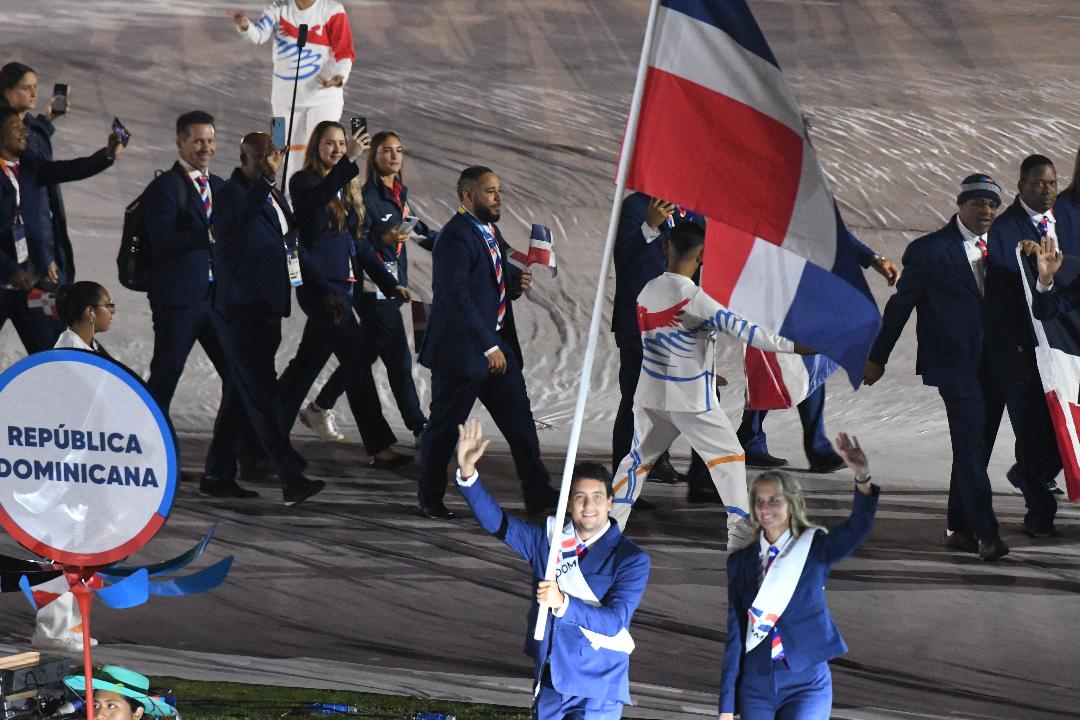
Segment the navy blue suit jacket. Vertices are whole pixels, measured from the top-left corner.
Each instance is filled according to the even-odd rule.
[[[384,243],[380,240],[388,230],[399,225],[403,219],[403,207],[407,207],[408,189],[402,185],[401,198],[402,208],[394,202],[387,187],[378,177],[371,177],[363,184],[363,197],[365,205],[364,234],[382,261],[397,263],[398,276],[400,284],[408,286],[408,271],[407,242],[401,245]],[[423,238],[418,245],[431,252],[438,233],[427,226],[423,221],[419,221],[412,232]]]
[[[1032,313],[1038,320],[1052,320],[1063,314],[1067,313],[1080,307],[1080,276],[1062,288],[1056,281],[1050,291],[1045,293],[1033,292]]]
[[[869,360],[884,366],[912,311],[917,310],[917,350],[916,371],[927,385],[943,387],[964,387],[977,383],[983,355],[984,335],[983,302],[965,250],[955,214],[944,228],[910,242],[903,256],[903,271],[895,292],[886,304],[879,334],[869,354]]]
[[[986,328],[986,344],[993,380],[1003,387],[1011,386],[1019,370],[1019,353],[1032,353],[1036,343],[1016,256],[1016,246],[1023,240],[1038,240],[1041,235],[1017,197],[1011,205],[996,218],[988,234],[988,262],[984,304],[987,321]]]
[[[300,246],[300,257],[304,283],[298,290],[298,298],[308,315],[316,309],[310,303],[317,302],[320,308],[324,296],[328,293],[337,294],[346,308],[350,308],[353,283],[349,281],[350,261],[357,277],[366,270],[389,298],[398,282],[384,267],[368,243],[355,243],[354,233],[360,221],[357,213],[352,207],[347,207],[344,226],[337,229],[328,206],[340,190],[360,172],[355,163],[343,157],[327,175],[320,179],[307,170],[298,171],[290,180],[291,195],[295,210]]]
[[[210,296],[209,274],[211,257],[210,229],[199,193],[187,172],[177,161],[168,171],[159,175],[148,185],[142,196],[151,257],[148,297],[153,307],[209,308]],[[208,174],[215,226],[224,207],[219,196],[225,181],[217,175]]]
[[[827,533],[808,530],[816,533],[792,598],[775,626],[781,638],[788,667],[796,672],[847,653],[847,647],[828,610],[824,590],[832,565],[849,556],[866,540],[871,531],[880,491],[875,485],[868,496],[855,490],[851,514],[847,520]],[[768,672],[769,638],[754,650],[764,652],[763,668],[744,668],[748,611],[759,589],[762,575],[760,548],[757,541],[749,546],[730,555],[727,564],[728,588],[728,621],[719,700],[719,712],[737,712],[736,692],[739,675],[745,671]]]
[[[284,236],[277,212],[269,201],[273,185],[263,177],[250,182],[238,167],[215,196],[214,236],[216,240],[214,250],[215,276],[213,303],[214,310],[228,317],[232,308],[240,306],[259,306],[267,315],[288,316],[291,308],[291,291],[287,263],[287,250],[297,250],[296,222],[288,202],[283,195],[275,192],[276,200],[283,209],[288,226]]]
[[[42,190],[49,185],[80,180],[96,174],[111,166],[114,160],[108,156],[106,149],[102,149],[88,157],[59,161],[47,160],[34,151],[27,151],[19,161],[20,206],[17,210],[24,222],[30,259],[39,272],[44,272],[50,263],[58,260],[49,241],[51,233],[46,236],[42,226],[47,216],[43,203],[46,195]],[[15,189],[8,179],[6,173],[0,173],[0,247],[4,248],[0,255],[0,273],[4,282],[19,269],[15,261],[12,229],[16,214]]]
[[[59,184],[53,184],[41,189],[40,233],[45,247],[51,248],[59,271],[59,284],[71,282],[75,279],[74,255],[68,233],[65,208]],[[28,149],[47,161],[53,161],[51,138],[55,131],[54,125],[43,116],[27,113],[23,119],[28,131]],[[39,285],[50,287],[47,276],[39,280]]]
[[[549,614],[549,624],[543,641],[537,644],[532,635],[538,612],[537,602],[530,602],[525,651],[535,661],[536,681],[540,679],[544,657],[549,659],[552,687],[564,696],[578,696],[630,703],[628,680],[629,654],[601,647],[595,650],[580,628],[614,637],[622,628],[627,628],[646,588],[650,564],[649,556],[620,532],[613,520],[604,535],[594,542],[582,559],[572,558],[571,562],[580,562],[581,572],[600,605],[594,606],[572,596],[565,614],[560,619]],[[503,511],[478,480],[468,487],[458,486],[481,526],[504,542],[530,564],[533,577],[531,598],[535,598],[537,583],[544,578],[550,543],[544,528],[525,523]]]
[[[433,251],[433,298],[426,336],[419,352],[419,362],[426,367],[466,378],[482,378],[488,375],[487,357],[483,354],[490,348],[499,347],[507,357],[508,372],[520,372],[523,362],[514,322],[512,299],[520,296],[520,270],[506,262],[507,245],[496,225],[495,235],[500,249],[507,293],[507,305],[504,328],[501,334],[496,331],[499,289],[486,240],[465,213],[459,212],[444,225]]]

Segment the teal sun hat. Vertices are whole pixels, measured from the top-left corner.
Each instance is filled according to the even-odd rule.
[[[114,665],[106,665],[99,668],[92,679],[92,687],[94,691],[111,691],[141,702],[146,714],[155,717],[171,717],[175,715],[175,709],[160,698],[156,699],[149,696],[150,684],[149,678],[126,668]],[[68,675],[63,681],[68,688],[80,694],[85,692],[85,676],[81,675]]]

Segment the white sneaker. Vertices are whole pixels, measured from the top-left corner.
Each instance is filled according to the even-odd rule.
[[[333,410],[320,408],[313,400],[299,412],[299,418],[302,424],[310,429],[323,440],[340,442],[345,440],[345,436],[336,429]]]
[[[729,513],[728,518],[728,533],[727,552],[730,554],[750,545],[755,538],[755,532],[749,520],[744,518],[737,518]]]
[[[40,650],[47,650],[72,653],[82,653],[83,649],[83,639],[81,633],[71,632],[67,633],[62,637],[49,637],[35,632],[31,638],[31,646]],[[98,641],[91,637],[91,646],[98,646]]]

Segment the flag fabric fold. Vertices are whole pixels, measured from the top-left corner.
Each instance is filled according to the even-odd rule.
[[[1074,502],[1080,501],[1080,436],[1077,429],[1080,424],[1080,398],[1077,393],[1080,386],[1080,311],[1074,311],[1047,321],[1036,320],[1030,313],[1037,273],[1033,258],[1025,258],[1018,247],[1016,252],[1029,313],[1038,344],[1035,350],[1036,361],[1063,466],[1068,498]],[[1062,267],[1055,276],[1053,285],[1064,287],[1080,275],[1080,259],[1066,254]]]
[[[748,346],[745,351],[744,364],[746,379],[746,410],[771,410],[791,408],[800,403],[821,386],[838,367],[834,361],[820,354],[805,356],[767,352]]]
[[[627,185],[647,194],[688,207],[708,218],[702,287],[721,303],[767,329],[816,349],[843,367],[854,387],[860,384],[867,355],[880,326],[880,316],[803,124],[799,106],[776,60],[744,0],[661,0]]]

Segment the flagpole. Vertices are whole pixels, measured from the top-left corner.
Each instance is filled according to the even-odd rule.
[[[565,519],[573,468],[575,464],[598,338],[607,282],[622,199],[625,192],[629,166],[634,148],[648,62],[660,0],[652,0],[649,12],[626,129],[622,145],[616,179],[616,186],[600,268],[599,280],[594,300],[588,338],[579,383],[578,394],[561,482],[552,539],[550,546],[545,575],[546,580],[554,580],[559,559],[560,535]],[[537,641],[543,641],[547,620],[548,607],[540,605],[533,637]]]

